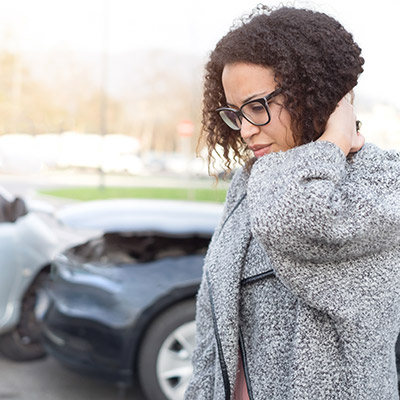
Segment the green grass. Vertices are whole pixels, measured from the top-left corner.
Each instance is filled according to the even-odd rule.
[[[91,187],[80,187],[78,188],[68,188],[48,190],[40,190],[39,193],[52,196],[77,200],[85,201],[118,198],[137,198],[187,200],[194,201],[225,202],[226,189],[198,188],[180,188],[158,187],[107,187],[103,188]]]

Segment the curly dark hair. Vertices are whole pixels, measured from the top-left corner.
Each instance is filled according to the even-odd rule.
[[[308,143],[320,137],[324,130],[328,119],[339,101],[354,88],[363,69],[364,60],[360,55],[362,50],[354,41],[352,35],[337,21],[326,14],[309,10],[284,7],[273,9],[260,4],[250,14],[238,20],[228,33],[217,43],[206,66],[204,88],[203,111],[203,131],[201,140],[205,138],[208,149],[209,167],[214,159],[214,150],[224,159],[225,169],[230,170],[232,159],[242,162],[250,161],[250,154],[240,136],[223,122],[215,110],[219,107],[226,106],[226,100],[222,84],[222,73],[225,65],[237,62],[245,62],[272,68],[278,87],[282,88],[283,106],[288,112],[291,118],[291,127],[296,145]],[[222,146],[223,154],[219,154],[217,145]]]

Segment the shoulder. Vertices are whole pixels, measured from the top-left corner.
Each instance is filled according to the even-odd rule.
[[[400,210],[400,152],[395,150],[384,150],[373,144],[367,142],[362,149],[347,160],[346,171],[346,178],[343,183],[343,189],[354,199],[359,199],[359,201],[372,202],[392,209],[396,208]]]
[[[217,228],[216,232],[218,232],[221,225],[226,218],[230,213],[232,209],[236,206],[237,202],[247,193],[247,187],[249,176],[249,172],[245,167],[241,167],[235,171],[228,189],[225,201],[223,213],[222,213],[220,226]]]
[[[394,150],[384,150],[371,143],[366,143],[360,151],[355,154],[348,162],[351,171],[362,176],[366,179],[370,179],[379,180],[383,182],[391,181],[400,183],[400,151]]]
[[[246,192],[250,173],[245,167],[240,167],[234,174],[230,185],[227,194],[226,203],[234,203],[242,197]]]
[[[400,163],[400,151],[396,150],[385,150],[372,143],[366,143],[361,150],[353,156],[358,159],[372,163],[379,161],[391,161],[395,162]]]

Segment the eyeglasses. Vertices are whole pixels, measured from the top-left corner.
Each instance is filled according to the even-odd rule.
[[[263,126],[268,124],[271,120],[271,116],[268,103],[272,98],[281,93],[281,89],[280,88],[265,96],[265,97],[249,101],[245,103],[237,110],[227,107],[221,107],[216,110],[224,122],[232,129],[237,131],[241,129],[242,119],[243,117],[250,123],[256,126]]]

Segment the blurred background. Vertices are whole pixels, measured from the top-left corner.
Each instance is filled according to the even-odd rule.
[[[0,4],[0,171],[3,181],[7,175],[23,174],[32,177],[44,176],[57,182],[72,183],[93,175],[86,183],[108,184],[105,175],[123,176],[127,185],[134,182],[126,177],[146,177],[140,184],[148,183],[148,176],[192,178],[207,179],[207,168],[203,159],[194,156],[200,128],[203,68],[209,53],[231,25],[234,19],[251,10],[258,2],[247,0],[194,1],[190,0],[154,1],[150,2],[126,0],[3,0]],[[332,0],[328,1],[294,1],[289,4],[324,11],[340,20],[354,35],[366,59],[365,70],[356,89],[356,107],[358,118],[363,122],[362,131],[368,140],[386,148],[400,148],[400,82],[398,73],[400,56],[397,50],[400,27],[397,20],[400,10],[399,0],[381,0],[378,6],[371,7],[363,1]],[[268,1],[267,5],[277,5],[279,1]]]

